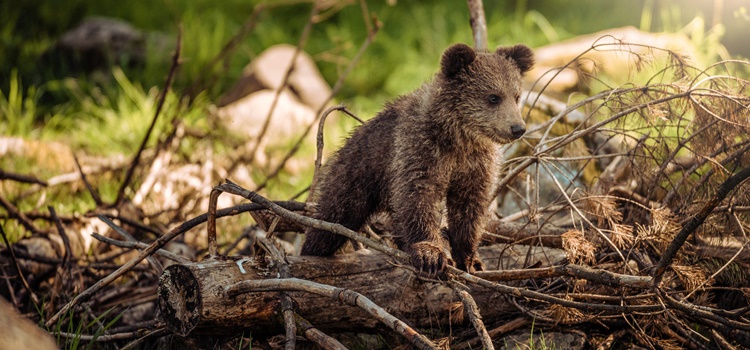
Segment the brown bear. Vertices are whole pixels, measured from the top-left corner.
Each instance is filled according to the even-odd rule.
[[[441,59],[441,70],[434,78],[413,92],[387,104],[377,116],[357,129],[329,165],[318,192],[316,218],[340,224],[355,231],[360,229],[372,214],[383,211],[391,213],[392,230],[397,245],[411,256],[411,261],[415,268],[433,274],[443,270],[447,263],[465,271],[481,270],[482,266],[476,254],[496,178],[499,145],[511,142],[523,136],[526,130],[518,104],[522,88],[522,76],[533,67],[533,52],[526,46],[499,47],[495,52],[477,52],[467,45],[455,44],[446,50]],[[345,237],[317,229],[308,229],[301,253],[305,255],[331,255],[347,241]],[[445,232],[452,253],[445,252],[440,224],[444,205],[446,209],[448,226]]]

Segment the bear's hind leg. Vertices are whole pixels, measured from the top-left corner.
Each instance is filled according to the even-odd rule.
[[[350,188],[356,184],[350,184],[350,186],[326,186],[318,207],[318,211],[313,217],[320,220],[340,224],[352,230],[357,231],[364,225],[369,217],[375,210],[375,200],[365,192]],[[332,255],[348,241],[346,237],[323,230],[311,228],[306,233],[306,238],[301,251],[301,255],[308,255],[325,256]]]

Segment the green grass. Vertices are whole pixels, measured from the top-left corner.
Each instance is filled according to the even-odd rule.
[[[114,309],[111,308],[87,323],[83,320],[75,320],[72,309],[68,315],[59,322],[52,333],[56,335],[56,342],[62,349],[69,350],[75,350],[84,348],[88,350],[95,349],[102,349],[103,347],[95,341],[107,330],[111,328],[120,318],[123,315],[124,311],[107,321],[107,316]],[[91,340],[85,341],[81,339],[83,334],[92,335]],[[61,331],[74,336],[72,338],[60,336]],[[68,325],[64,328],[64,324]]]

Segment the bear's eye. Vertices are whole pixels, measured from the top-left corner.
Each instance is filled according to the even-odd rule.
[[[500,103],[501,102],[501,98],[497,95],[496,94],[492,94],[488,96],[488,102],[492,105],[496,105]]]
[[[520,101],[520,95],[516,95],[515,97],[515,101],[517,105]]]

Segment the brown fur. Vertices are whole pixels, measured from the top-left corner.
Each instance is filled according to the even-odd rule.
[[[495,53],[477,52],[464,44],[456,44],[446,50],[441,60],[441,70],[434,79],[415,91],[390,103],[373,119],[356,130],[328,167],[327,174],[320,188],[316,218],[341,224],[353,230],[359,230],[373,213],[387,211],[392,214],[392,227],[398,246],[411,255],[411,261],[417,269],[435,273],[450,264],[467,271],[482,269],[476,254],[496,175],[498,146],[521,137],[526,129],[518,107],[523,74],[533,66],[533,52],[524,45],[500,48]],[[310,229],[302,249],[302,255],[331,255],[346,242],[346,238],[326,231]],[[453,259],[443,249],[440,222],[443,202],[447,209],[447,236]]]

